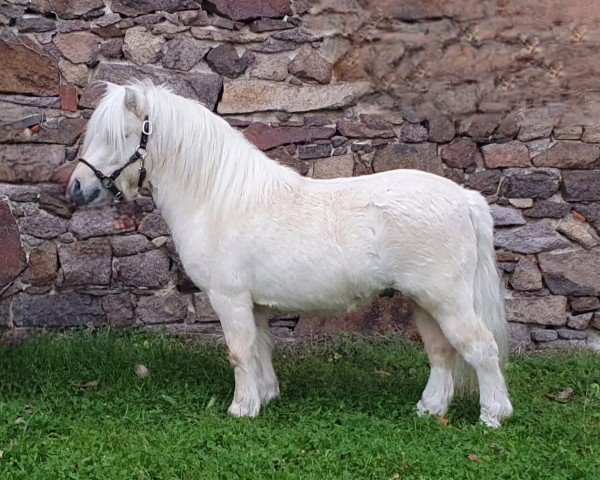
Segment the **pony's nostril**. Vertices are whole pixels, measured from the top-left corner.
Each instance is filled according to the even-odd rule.
[[[67,198],[72,202],[78,204],[84,204],[85,201],[79,180],[74,180],[71,184],[67,193]]]

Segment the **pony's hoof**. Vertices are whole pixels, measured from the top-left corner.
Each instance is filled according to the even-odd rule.
[[[264,389],[261,393],[261,405],[265,405],[267,404],[272,400],[280,396],[279,386],[276,384],[272,386]]]
[[[248,417],[253,418],[259,415],[260,409],[260,402],[253,399],[245,399],[244,401],[238,402],[234,401],[227,410],[229,414],[234,417]]]
[[[505,420],[511,417],[513,413],[513,409],[509,400],[507,403],[494,409],[498,413],[493,414],[486,410],[482,409],[480,417],[480,421],[490,428],[500,428],[504,420]]]
[[[497,418],[490,416],[482,414],[479,419],[485,425],[490,428],[500,428],[501,426],[501,421]]]
[[[435,406],[431,405],[426,405],[422,398],[416,405],[417,410],[417,414],[419,417],[434,416],[438,416],[442,417],[448,412],[448,407],[440,405]]]

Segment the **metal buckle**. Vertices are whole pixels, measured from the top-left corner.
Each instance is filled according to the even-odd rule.
[[[152,132],[152,127],[148,119],[143,122],[142,131],[145,135],[150,135]]]
[[[114,186],[114,181],[109,177],[105,177],[101,179],[101,183],[104,188],[109,189],[113,186]]]

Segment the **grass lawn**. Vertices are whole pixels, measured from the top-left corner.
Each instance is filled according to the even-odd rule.
[[[478,405],[472,398],[456,402],[445,423],[435,418],[418,419],[414,407],[426,382],[429,368],[421,347],[397,338],[366,339],[359,337],[346,337],[300,350],[278,349],[274,357],[282,389],[282,398],[265,408],[258,419],[232,419],[225,414],[232,395],[233,377],[222,345],[187,344],[163,336],[102,330],[98,332],[85,331],[59,337],[33,339],[19,345],[0,348],[0,479],[13,479],[319,479],[600,479],[600,356],[588,353],[519,356],[512,358],[507,371],[516,415],[500,430],[490,430],[477,423]],[[133,371],[139,362],[147,366],[151,376],[139,379]],[[562,400],[547,397],[572,387],[573,398]]]

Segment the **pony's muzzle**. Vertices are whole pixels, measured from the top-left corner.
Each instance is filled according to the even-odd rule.
[[[83,205],[88,203],[97,198],[100,193],[100,188],[96,188],[90,191],[86,191],[82,190],[80,180],[74,179],[69,186],[66,193],[67,200],[75,204],[79,205]]]

